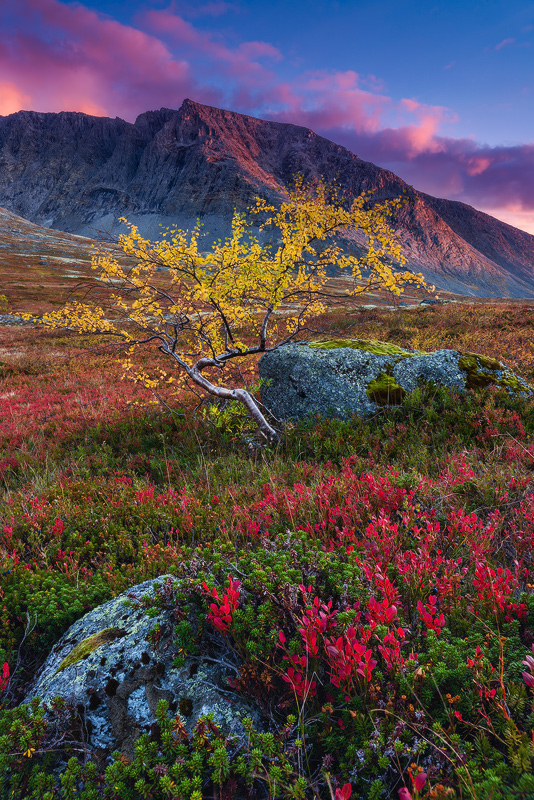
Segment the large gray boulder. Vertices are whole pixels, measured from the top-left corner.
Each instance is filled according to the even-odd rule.
[[[85,732],[85,740],[94,756],[100,759],[117,749],[133,759],[135,742],[142,733],[155,733],[157,703],[164,698],[169,704],[171,712],[179,714],[189,732],[201,715],[212,713],[215,721],[227,733],[242,733],[241,718],[248,715],[258,719],[257,710],[251,708],[229,687],[227,677],[236,677],[237,669],[231,652],[217,633],[212,640],[218,643],[213,652],[186,657],[182,666],[174,666],[178,648],[174,640],[174,613],[170,604],[156,604],[147,615],[147,607],[161,589],[172,597],[172,575],[141,583],[90,612],[73,624],[54,648],[34,680],[24,702],[38,696],[49,708],[55,696],[60,696],[79,713]]]
[[[462,391],[471,388],[484,388],[492,385],[502,387],[511,393],[526,397],[532,395],[532,388],[524,381],[497,360],[473,353],[444,349],[429,353],[409,351],[390,343],[373,340],[353,339],[289,344],[263,355],[259,363],[259,375],[265,382],[261,389],[262,402],[274,417],[280,420],[303,418],[311,414],[344,418],[354,415],[367,416],[383,406],[400,404],[407,393],[429,382]]]

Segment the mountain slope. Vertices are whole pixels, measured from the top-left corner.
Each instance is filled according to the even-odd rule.
[[[54,310],[73,296],[82,299],[87,288],[93,282],[95,274],[91,267],[91,262],[95,252],[95,243],[92,239],[42,227],[0,207],[0,295],[6,295],[8,302],[8,308],[17,314],[22,311],[40,314]],[[112,249],[118,259],[128,263],[122,251],[114,245],[105,245]]]
[[[56,114],[21,112],[0,118],[0,204],[40,225],[89,236],[107,236],[120,230],[117,217],[124,216],[139,225],[144,235],[157,236],[161,225],[192,226],[199,215],[213,237],[226,233],[234,207],[242,210],[252,204],[257,194],[276,201],[280,196],[278,186],[286,187],[297,174],[337,183],[351,195],[372,191],[377,200],[396,197],[406,189],[413,202],[404,207],[396,222],[411,267],[445,290],[480,296],[534,297],[534,237],[461,203],[434,198],[411,189],[394,174],[362,160],[346,149],[300,126],[266,121],[185,100],[179,110],[164,109],[143,114],[134,123],[71,112]]]

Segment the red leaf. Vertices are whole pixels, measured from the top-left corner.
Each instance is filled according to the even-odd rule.
[[[425,786],[427,778],[427,774],[423,772],[417,774],[414,780],[414,787],[418,792]]]

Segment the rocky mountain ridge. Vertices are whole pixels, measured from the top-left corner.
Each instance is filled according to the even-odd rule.
[[[144,235],[157,236],[163,224],[190,228],[199,216],[214,238],[227,233],[233,210],[249,207],[258,195],[277,201],[281,190],[301,173],[306,180],[319,179],[336,183],[351,196],[371,191],[377,200],[400,196],[405,189],[412,201],[404,207],[396,222],[411,269],[419,272],[442,289],[480,297],[534,297],[534,237],[461,203],[435,198],[412,189],[393,173],[361,159],[344,148],[301,126],[267,121],[185,100],[180,108],[145,112],[133,123],[74,112],[46,113],[23,111],[0,118],[0,205],[40,225],[77,234],[104,238],[121,230],[117,219],[123,215],[139,226]]]

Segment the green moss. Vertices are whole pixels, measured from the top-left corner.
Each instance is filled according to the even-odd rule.
[[[510,374],[502,378],[498,383],[513,393],[519,393],[523,392],[532,393],[532,387],[528,384],[520,380],[514,375]]]
[[[466,353],[461,355],[459,362],[459,366],[466,374],[466,386],[471,389],[476,388],[485,388],[497,382],[497,376],[480,370],[484,367],[479,360],[478,356],[474,354]],[[491,372],[500,369],[500,364],[495,367],[485,367]]]
[[[62,661],[57,671],[58,673],[87,657],[92,652],[102,645],[113,641],[126,635],[127,631],[123,629],[113,628],[107,628],[100,632],[92,635],[88,637],[76,645],[69,654]]]
[[[366,392],[370,400],[381,406],[388,405],[397,405],[401,403],[406,393],[403,387],[398,384],[393,376],[386,373],[381,373],[367,387]]]
[[[340,348],[348,348],[366,351],[376,355],[397,355],[405,357],[411,357],[416,354],[408,351],[398,346],[391,343],[370,339],[335,339],[326,341],[313,341],[307,343],[309,347],[316,349],[322,349],[326,350]]]
[[[515,394],[523,392],[531,393],[532,389],[527,383],[522,381],[512,374],[498,360],[482,355],[469,352],[462,352],[459,361],[459,366],[466,374],[466,386],[471,389],[480,388],[485,388],[491,385],[496,385],[507,389],[510,393]],[[498,372],[502,375],[494,374]]]
[[[481,367],[494,371],[503,369],[502,364],[497,360],[487,356],[470,352],[464,351],[462,354],[462,358],[470,360]]]

